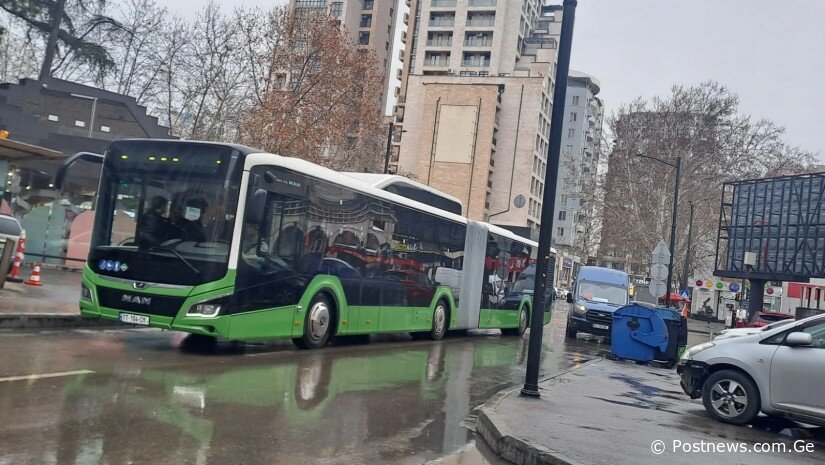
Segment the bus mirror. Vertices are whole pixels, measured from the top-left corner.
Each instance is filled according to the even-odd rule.
[[[273,183],[277,182],[277,178],[275,174],[271,171],[267,170],[264,174],[264,178],[267,183]]]
[[[246,208],[244,222],[248,223],[259,224],[263,221],[265,207],[267,195],[267,191],[263,189],[256,189],[250,198]]]

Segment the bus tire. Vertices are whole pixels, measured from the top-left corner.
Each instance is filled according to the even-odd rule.
[[[528,313],[526,308],[523,306],[519,312],[519,326],[515,328],[505,328],[501,330],[503,335],[512,336],[521,336],[525,333],[528,326],[529,313]]]
[[[330,338],[333,332],[333,326],[336,319],[336,310],[334,305],[326,295],[322,294],[317,294],[310,303],[306,312],[304,324],[304,331],[301,337],[292,339],[295,346],[302,350],[319,349],[326,345]]]
[[[443,300],[439,300],[435,307],[432,320],[433,325],[431,331],[427,334],[429,339],[435,341],[442,340],[447,331],[449,326],[450,316],[448,305]]]

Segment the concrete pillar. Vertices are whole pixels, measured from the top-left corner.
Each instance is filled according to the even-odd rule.
[[[752,280],[750,282],[750,286],[748,306],[748,313],[747,318],[749,322],[753,321],[755,314],[763,309],[763,304],[766,280]]]

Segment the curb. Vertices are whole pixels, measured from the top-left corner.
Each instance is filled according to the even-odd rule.
[[[501,391],[492,396],[479,410],[475,427],[476,431],[495,454],[504,459],[517,465],[585,465],[567,457],[562,453],[516,436],[509,430],[504,421],[495,411],[498,405],[508,396],[518,392],[520,388],[516,387]],[[604,360],[601,358],[596,358],[570,369],[560,372],[543,379],[539,383],[561,376],[589,365]]]
[[[0,314],[0,328],[5,329],[35,329],[97,327],[104,326],[118,326],[115,322],[94,318],[86,318],[79,315],[71,314]]]

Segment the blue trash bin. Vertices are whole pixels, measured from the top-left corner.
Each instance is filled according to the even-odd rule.
[[[658,354],[667,353],[670,339],[668,327],[662,315],[656,307],[635,302],[615,310],[613,317],[611,340],[612,353],[614,357],[642,362],[649,362],[655,360]]]

